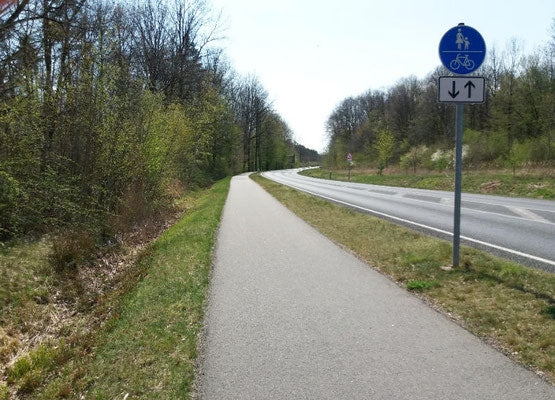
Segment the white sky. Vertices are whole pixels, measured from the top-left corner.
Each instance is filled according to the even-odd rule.
[[[555,14],[555,2],[551,0],[469,0],[465,1],[439,0],[246,0],[208,0],[215,12],[222,11],[225,40],[220,43],[236,70],[242,74],[254,73],[269,93],[274,108],[294,131],[296,140],[307,147],[322,151],[326,145],[325,122],[337,104],[346,97],[362,93],[369,89],[386,89],[398,80],[412,74],[421,79],[439,65],[438,46],[442,35],[450,28],[462,22],[475,28],[482,34],[489,49],[494,44],[500,51],[511,38],[519,38],[527,55],[550,39],[550,27]]]

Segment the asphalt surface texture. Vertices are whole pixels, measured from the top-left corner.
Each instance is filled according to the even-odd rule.
[[[200,357],[200,370],[197,382],[197,397],[208,399],[425,399],[449,400],[490,399],[554,399],[555,388],[489,346],[339,247],[294,215],[244,174],[233,178],[216,245],[213,275],[205,323],[204,349]]]
[[[461,212],[461,243],[480,249],[525,265],[555,273],[555,201],[506,197],[463,193]],[[359,211],[366,212],[441,238],[452,240],[454,206],[453,202],[454,192],[385,186],[345,182],[314,178],[297,174],[298,169],[264,172],[264,177],[337,203],[351,207]]]

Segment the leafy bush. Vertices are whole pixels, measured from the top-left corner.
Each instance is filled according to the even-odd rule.
[[[508,152],[507,137],[502,131],[476,131],[469,129],[464,131],[463,142],[469,146],[469,157],[468,162],[475,165],[485,162],[493,162],[504,156]]]
[[[529,140],[529,157],[530,161],[540,162],[549,161],[555,161],[555,131],[552,131],[545,134],[536,138]]]
[[[415,174],[417,168],[424,164],[425,160],[430,158],[429,151],[427,147],[422,145],[423,146],[414,147],[410,149],[407,153],[401,156],[400,161],[400,167],[404,169],[412,168]]]
[[[453,157],[453,152],[444,150],[438,149],[431,155],[430,159],[434,168],[440,172],[444,171],[444,170],[453,165],[452,163]]]

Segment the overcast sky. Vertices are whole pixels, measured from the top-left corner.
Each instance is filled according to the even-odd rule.
[[[214,11],[222,13],[225,39],[220,43],[236,70],[242,74],[255,74],[268,91],[274,108],[284,119],[293,131],[298,142],[321,152],[326,146],[325,122],[336,105],[347,96],[357,95],[369,89],[386,89],[401,78],[411,75],[423,78],[440,64],[438,46],[442,35],[450,28],[462,22],[475,28],[482,34],[489,49],[494,44],[500,51],[511,38],[519,38],[526,54],[547,43],[550,37],[552,20],[555,16],[555,2],[551,0],[469,0],[465,1],[429,0],[412,1],[385,0],[209,0]]]

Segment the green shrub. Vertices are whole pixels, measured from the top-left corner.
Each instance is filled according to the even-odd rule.
[[[493,162],[508,153],[507,137],[505,133],[500,131],[475,131],[470,129],[464,130],[463,142],[469,146],[469,153],[468,162],[475,165],[485,162]]]
[[[18,359],[11,367],[7,369],[7,379],[9,384],[16,385],[18,393],[31,393],[43,382],[45,375],[60,359],[60,355],[63,354],[62,347],[54,347],[48,344],[44,343],[39,345],[36,349],[32,350],[28,356],[24,356]],[[2,400],[2,388],[0,385],[0,400]]]
[[[400,161],[400,167],[407,170],[411,168],[415,174],[417,169],[417,168],[423,165],[426,159],[429,159],[430,157],[429,151],[427,147],[422,145],[417,147],[412,147],[408,152],[401,156]]]
[[[6,239],[19,231],[19,224],[18,211],[20,202],[21,192],[19,182],[6,172],[0,170],[0,239]]]
[[[453,152],[449,150],[438,149],[429,157],[433,166],[437,171],[442,172],[449,167],[452,166]]]
[[[10,394],[10,393],[7,386],[3,384],[0,384],[0,400],[9,400]]]
[[[18,393],[27,394],[31,393],[42,383],[42,378],[39,373],[35,373],[34,371],[31,371],[22,378],[18,388]]]
[[[553,319],[555,319],[555,306],[551,305],[550,306],[546,306],[542,311],[543,313],[548,315]]]
[[[530,152],[530,148],[529,143],[524,143],[514,142],[511,147],[508,153],[504,159],[506,166],[512,169],[514,178],[516,173],[516,169],[520,167],[523,163],[525,161],[529,159]]]
[[[8,383],[15,383],[22,379],[32,368],[32,364],[30,358],[26,356],[24,356],[15,361],[13,365],[7,369],[7,377]]]
[[[56,357],[59,352],[56,348],[51,346],[47,344],[40,344],[36,349],[29,354],[31,361],[33,369],[38,369],[49,368],[53,363]]]
[[[52,252],[50,256],[50,260],[52,265],[57,271],[61,272],[73,270],[93,254],[95,247],[95,242],[92,236],[86,231],[72,232],[61,234],[53,240]]]
[[[529,140],[529,157],[530,161],[538,162],[551,161],[555,161],[555,131],[553,132],[549,132],[543,135],[533,139]]]

